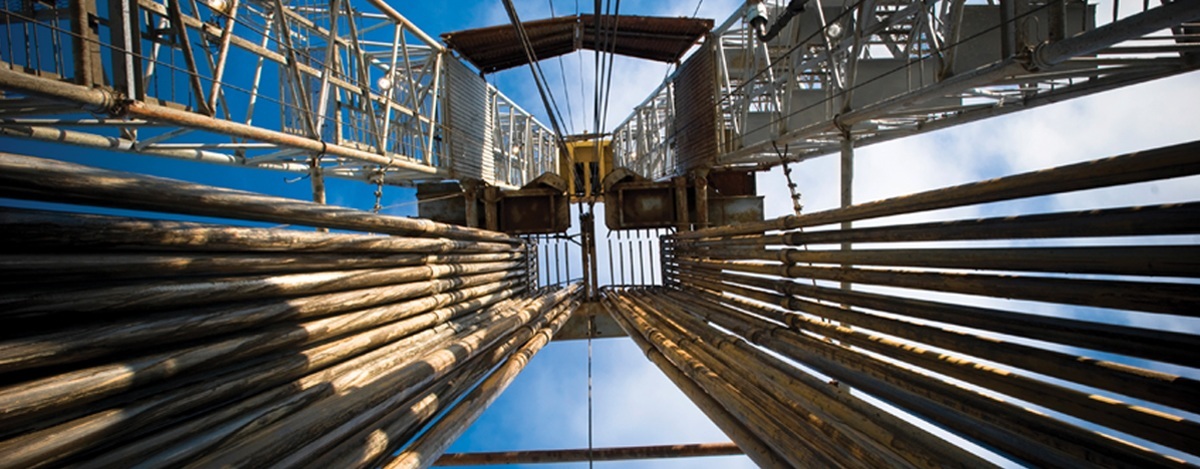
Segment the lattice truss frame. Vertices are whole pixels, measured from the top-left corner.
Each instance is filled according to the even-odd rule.
[[[0,12],[0,34],[6,45],[0,53],[0,134],[149,155],[299,172],[312,172],[314,164],[327,176],[406,186],[425,179],[474,178],[503,187],[517,187],[547,171],[557,171],[553,132],[455,59],[445,48],[382,1],[240,0],[62,0],[55,2],[19,0],[6,2]],[[485,89],[486,98],[477,99],[462,88]],[[465,106],[479,109],[466,114]]]
[[[1194,5],[1113,1],[1111,13],[1077,1],[1000,0],[992,2],[915,0],[812,1],[775,36],[764,43],[751,24],[756,16],[764,18],[764,30],[784,14],[788,1],[747,2],[712,33],[680,69],[704,53],[714,58],[716,128],[713,154],[699,163],[704,166],[763,169],[780,164],[780,152],[785,151],[789,162],[835,152],[844,138],[860,146],[935,130],[1189,71],[1197,68],[1195,26],[1183,22],[1196,14]],[[680,162],[678,135],[703,123],[677,117],[679,79],[680,71],[669,77],[613,131],[615,162],[654,179],[683,173],[698,165]]]

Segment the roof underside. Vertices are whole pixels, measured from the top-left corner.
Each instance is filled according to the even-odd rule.
[[[559,56],[581,49],[613,51],[617,54],[665,62],[676,62],[694,44],[713,28],[713,19],[655,17],[620,15],[577,15],[525,22],[523,24],[538,60]],[[443,40],[485,74],[529,63],[515,29],[511,24],[441,34]]]

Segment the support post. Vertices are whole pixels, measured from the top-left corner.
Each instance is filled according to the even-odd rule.
[[[853,193],[854,159],[853,142],[848,128],[844,134],[840,143],[841,147],[840,158],[840,205],[842,209],[853,205]],[[844,241],[841,245],[841,250],[848,253],[852,248],[852,244]],[[842,230],[848,230],[852,228],[852,221],[843,221],[840,226]],[[841,282],[841,288],[848,291],[852,286],[847,282]],[[843,264],[841,268],[848,269],[851,267],[849,264]]]
[[[109,2],[109,24],[111,35],[113,71],[113,86],[128,99],[139,99],[143,98],[144,89],[142,81],[142,70],[140,45],[141,41],[140,32],[136,19],[139,15],[137,2],[133,0],[114,0]]]
[[[465,213],[466,223],[468,227],[475,228],[479,226],[478,202],[479,186],[475,181],[465,181],[463,185],[465,201]]]
[[[500,192],[498,187],[489,186],[484,189],[485,193],[484,201],[485,203],[485,217],[486,229],[494,231],[499,231],[498,216],[498,204],[500,200]]]
[[[101,64],[99,40],[94,18],[97,14],[95,0],[70,0],[69,7],[73,47],[75,79],[76,83],[88,87],[103,84],[103,70]]]
[[[697,173],[694,176],[694,191],[696,203],[696,229],[703,229],[709,226],[707,190],[707,174]]]
[[[678,176],[673,178],[675,189],[675,220],[678,231],[685,231],[689,229],[688,205],[687,196],[687,180],[685,176]]]

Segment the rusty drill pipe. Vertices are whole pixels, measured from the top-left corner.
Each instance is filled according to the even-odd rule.
[[[763,233],[769,231],[824,225],[961,206],[1045,195],[1200,174],[1200,141],[1182,144],[999,178],[929,191],[803,215],[792,215],[765,221],[679,233],[679,239],[688,239]]]
[[[162,178],[102,169],[53,160],[0,152],[0,196],[87,205],[102,205],[111,207],[293,224],[405,236],[443,237],[453,239],[519,244],[520,240],[502,233],[462,227],[425,220],[383,215],[352,209]]]
[[[710,269],[775,275],[786,278],[828,280],[885,286],[1047,302],[1196,317],[1200,315],[1200,290],[1189,284],[1160,282],[1143,282],[1044,277],[1017,275],[992,275],[950,272],[923,272],[903,270],[886,270],[733,262],[676,257],[681,266],[696,266]]]
[[[550,339],[570,317],[578,305],[575,294],[571,296],[529,326],[521,328],[511,334],[507,341],[493,352],[494,362],[504,361],[501,365],[436,422],[419,438],[413,441],[408,451],[426,446],[431,439],[437,442],[440,448],[422,452],[422,456],[442,452],[491,404],[531,359]],[[420,429],[416,421],[387,425],[387,429],[378,429],[371,432],[397,437],[386,448],[378,448],[371,454],[363,450],[363,441],[357,438],[349,439],[337,448],[341,454],[346,454],[346,447],[357,448],[360,458],[349,466],[337,467],[366,467],[383,462],[383,458],[399,449],[401,443],[413,437]],[[279,463],[283,467],[294,467],[305,459],[305,451],[319,457],[321,445],[311,445]],[[392,406],[388,413],[404,408]],[[336,435],[331,433],[321,439],[325,440]],[[469,386],[461,385],[464,390]]]
[[[520,346],[528,337],[519,330],[508,337],[505,342],[478,356],[446,377],[450,380],[422,395],[415,396],[378,419],[379,425],[364,428],[311,461],[311,466],[345,468],[370,466],[389,454],[394,453],[400,445],[408,442],[441,411],[467,393],[472,388],[463,383],[477,383],[506,358],[513,347]]]
[[[1179,416],[1156,411],[1152,412],[1111,398],[1097,399],[1093,395],[1029,377],[1021,373],[999,370],[961,355],[955,356],[923,349],[917,344],[906,342],[795,314],[788,314],[785,323],[797,330],[804,330],[920,367],[1069,415],[1178,449],[1190,448],[1200,444],[1194,435],[1200,435],[1200,426]],[[804,313],[817,314],[817,309],[801,308]]]
[[[420,266],[385,269],[365,269],[308,273],[187,279],[149,282],[136,282],[113,286],[108,285],[64,291],[60,288],[48,287],[36,290],[0,295],[0,305],[6,317],[33,317],[69,313],[74,315],[142,311],[237,301],[298,296],[306,294],[327,293],[434,279],[454,275],[466,275],[515,270],[524,266],[523,262],[509,261],[492,263]]]
[[[908,463],[887,448],[849,428],[831,421],[823,412],[804,407],[797,402],[784,399],[763,382],[760,374],[747,372],[747,365],[734,362],[725,354],[708,342],[696,339],[697,329],[683,326],[696,324],[676,321],[677,315],[668,316],[667,310],[675,306],[649,300],[634,291],[627,291],[629,301],[640,306],[640,316],[680,347],[685,349],[724,380],[730,383],[736,383],[736,388],[746,399],[746,404],[756,406],[770,416],[796,438],[803,440],[807,449],[820,452],[824,457],[843,465],[861,463],[874,466],[903,467]]]
[[[1194,234],[1200,232],[1200,202],[1132,207],[962,220],[957,220],[860,228],[790,231],[780,234],[692,240],[679,240],[680,251],[707,248],[763,249],[771,245],[801,246],[823,244],[882,242],[947,241],[1006,239],[1083,238],[1123,236],[1147,236],[1181,234]]]
[[[777,385],[776,392],[800,402],[810,403],[845,423],[881,442],[890,442],[890,447],[914,464],[921,466],[934,466],[983,467],[991,465],[977,456],[928,433],[905,420],[886,412],[856,397],[838,384],[823,381],[751,345],[741,338],[708,327],[695,329],[718,347],[727,349],[733,358],[743,366],[752,366]],[[692,294],[698,291],[689,289],[687,293],[675,291],[667,293],[668,297],[692,309],[708,310],[716,300],[704,300]],[[694,314],[693,320],[700,320],[704,314]]]
[[[466,328],[477,327],[487,316],[475,315],[453,318],[503,301],[518,292],[510,289],[329,342],[266,355],[248,367],[234,366],[203,374],[182,383],[165,383],[148,391],[156,397],[136,401],[0,443],[0,463],[21,465],[54,461],[86,449],[85,443],[96,443],[140,435],[139,431],[184,418],[199,406],[227,405],[223,411],[211,412],[171,430],[133,441],[132,454],[117,452],[108,464],[120,465],[134,458],[141,459],[148,450],[181,438],[198,438],[237,431],[238,425],[218,431],[198,431],[232,418],[253,419],[256,414],[251,411],[268,404],[277,405],[295,396],[311,400],[333,391],[328,385],[339,377],[361,369],[386,367],[405,362]],[[206,446],[192,441],[175,453],[198,451]],[[104,467],[105,456],[87,460],[96,467]],[[250,399],[235,401],[229,399],[254,394]],[[56,435],[50,439],[42,434]]]
[[[0,400],[6,402],[4,429],[11,425],[48,419],[48,414],[64,415],[74,409],[107,397],[126,392],[135,386],[141,386],[253,358],[277,350],[314,343],[340,335],[384,325],[413,314],[412,305],[400,303],[298,324],[285,323],[247,332],[215,337],[208,342],[179,349],[156,353],[77,370],[0,388]]]
[[[542,295],[526,306],[501,316],[486,328],[468,333],[445,348],[425,356],[420,363],[390,369],[372,381],[370,386],[358,388],[354,396],[336,400],[324,399],[321,406],[308,406],[238,441],[231,446],[192,463],[196,466],[210,466],[214,464],[242,464],[257,465],[275,461],[313,440],[317,436],[342,424],[356,413],[372,407],[386,399],[397,397],[397,389],[417,388],[432,381],[438,376],[471,357],[517,328],[539,316],[577,290],[577,286]]]
[[[273,274],[402,267],[435,264],[464,264],[488,262],[514,261],[523,259],[523,253],[450,254],[364,254],[352,256],[324,253],[221,253],[141,252],[116,253],[110,252],[82,252],[78,253],[0,254],[0,282],[28,284],[40,283],[85,282],[101,276],[107,280],[163,278],[177,276],[203,276]]]
[[[741,421],[778,455],[794,468],[822,462],[826,464],[832,463],[823,452],[813,451],[806,446],[795,445],[789,430],[773,419],[771,415],[747,400],[732,383],[727,382],[694,356],[681,348],[637,313],[637,307],[619,296],[612,299],[616,309],[634,327],[636,332],[656,346],[660,352],[689,378],[708,393],[733,415]]]
[[[1102,274],[1135,276],[1200,277],[1200,247],[1184,245],[1172,246],[1064,247],[1040,248],[969,248],[947,249],[880,249],[843,251],[837,250],[747,249],[727,248],[705,251],[686,250],[677,253],[677,257],[702,257],[717,260],[742,260],[777,261],[788,264],[847,264],[871,266],[915,267],[1009,271],[1056,272],[1083,274]]]
[[[832,307],[794,298],[785,300],[788,310],[800,310],[828,319],[951,350],[958,351],[1054,377],[1194,412],[1200,408],[1192,397],[1200,393],[1200,382],[1176,375],[1014,343],[1003,340],[902,321],[848,309]],[[720,296],[719,285],[696,283],[688,291],[706,300],[745,308],[757,306],[733,296]],[[784,316],[779,319],[788,324],[792,321],[791,316]]]
[[[18,252],[45,251],[56,252],[101,249],[128,250],[181,250],[202,252],[217,251],[361,253],[381,254],[390,253],[412,253],[425,254],[448,253],[519,252],[520,248],[506,242],[489,242],[358,234],[336,234],[294,230],[240,227],[199,223],[152,220],[101,215],[0,208],[0,250],[8,252],[16,247]]]
[[[1114,445],[1113,441],[1094,433],[985,395],[951,385],[943,380],[911,372],[847,348],[812,338],[755,316],[719,309],[720,314],[711,315],[707,318],[761,345],[768,347],[822,372],[890,401],[894,404],[940,422],[966,435],[975,435],[1020,458],[1033,462],[1065,461],[1081,458],[1096,461],[1123,461],[1154,465],[1165,464],[1170,460],[1143,448],[1127,444]]]
[[[367,308],[403,301],[389,308],[414,314],[503,289],[517,286],[520,280],[510,271],[461,277],[454,277],[392,286],[378,287],[290,299],[284,302],[272,300],[210,306],[152,315],[144,315],[98,324],[87,324],[72,328],[64,328],[40,335],[12,338],[0,342],[0,371],[15,371],[126,353],[148,346],[207,337],[285,321],[295,321],[354,311],[371,312]]]
[[[1200,347],[1200,338],[1193,335],[1160,330],[1151,330],[1065,318],[1061,318],[972,306],[913,299],[886,295],[804,285],[780,279],[775,280],[729,273],[723,273],[720,280],[737,284],[719,288],[725,290],[737,289],[738,294],[783,306],[778,295],[792,295],[880,310],[902,315],[1061,344],[1191,366],[1200,365],[1200,358],[1190,351]],[[737,285],[761,288],[768,291],[748,290]]]
[[[767,445],[739,419],[730,412],[718,401],[708,394],[698,385],[677,368],[650,342],[639,334],[637,330],[618,311],[610,290],[603,292],[601,300],[607,305],[606,309],[611,312],[614,320],[638,346],[650,361],[656,365],[705,415],[739,446],[754,463],[763,468],[782,468],[791,467],[772,448]]]

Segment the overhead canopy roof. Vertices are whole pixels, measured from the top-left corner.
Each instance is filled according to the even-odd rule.
[[[577,15],[532,21],[523,23],[538,60],[559,56],[581,49],[611,50],[617,54],[665,62],[678,61],[683,54],[713,27],[713,20],[707,19],[611,15],[601,15],[598,29],[596,15]],[[515,28],[511,24],[441,34],[443,40],[485,74],[526,64],[528,60]],[[615,45],[608,42],[615,28]]]

